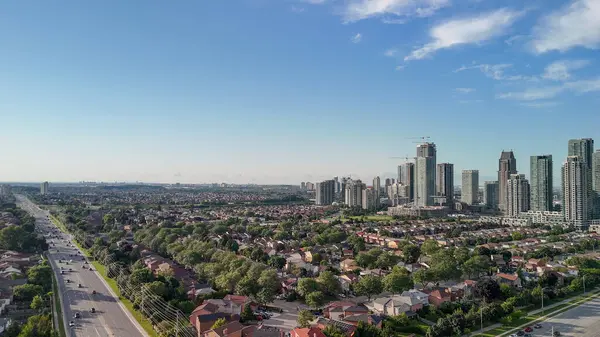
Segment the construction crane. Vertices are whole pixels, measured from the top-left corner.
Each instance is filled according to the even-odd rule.
[[[422,141],[420,142],[424,142],[432,137],[428,136],[421,136],[419,137],[407,137],[404,139],[418,139]]]
[[[405,161],[405,163],[409,161],[409,159],[414,159],[414,157],[408,157],[408,155],[407,155],[403,157],[391,157],[388,159],[404,159]]]

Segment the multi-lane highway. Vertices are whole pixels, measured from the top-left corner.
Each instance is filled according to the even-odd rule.
[[[594,299],[572,308],[549,319],[541,323],[542,328],[534,330],[533,337],[545,336],[552,337],[552,331],[560,333],[560,336],[596,337],[600,336],[600,298],[594,298]]]
[[[17,195],[17,204],[36,218],[36,230],[45,235],[49,246],[48,258],[56,275],[61,303],[65,328],[69,337],[148,337],[146,333],[118,299],[99,274],[92,267],[72,241],[69,235],[61,232],[48,218],[48,212],[39,208],[24,196]]]

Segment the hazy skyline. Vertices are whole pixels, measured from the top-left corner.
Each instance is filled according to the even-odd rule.
[[[507,1],[393,0],[305,1],[245,0],[222,2],[105,1],[100,3],[69,1],[61,6],[41,1],[0,3],[0,39],[4,47],[0,59],[0,181],[101,181],[273,183],[295,184],[351,174],[369,183],[375,175],[394,174],[400,161],[389,157],[415,156],[416,146],[408,137],[429,136],[437,146],[438,162],[455,163],[455,185],[459,185],[462,169],[479,169],[481,183],[496,176],[500,151],[513,149],[519,172],[529,176],[529,155],[553,154],[555,185],[560,182],[560,167],[567,157],[567,141],[572,138],[593,138],[600,143],[600,0],[558,1]]]

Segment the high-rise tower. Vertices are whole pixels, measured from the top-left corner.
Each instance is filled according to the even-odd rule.
[[[590,217],[589,206],[588,180],[590,176],[587,163],[579,156],[569,156],[562,168],[562,191],[563,197],[562,208],[565,219],[570,222],[579,227],[585,226]]]
[[[479,184],[479,170],[463,170],[462,173],[461,201],[469,205],[472,205],[478,202]]]
[[[423,143],[417,147],[417,156],[415,166],[415,189],[414,196],[416,206],[430,206],[434,204],[433,199],[436,190],[435,186],[436,166],[436,147],[434,143]]]
[[[500,210],[506,211],[507,205],[507,184],[511,174],[517,174],[516,164],[516,160],[512,151],[502,151],[501,156],[499,160],[498,179],[498,202]]]
[[[553,164],[552,155],[542,155],[538,156],[530,156],[530,175],[531,197],[530,206],[532,211],[551,211],[553,208]]]
[[[450,163],[441,163],[437,165],[436,180],[436,195],[446,197],[446,203],[452,203],[454,196],[454,165]]]
[[[529,205],[530,197],[530,186],[524,174],[511,174],[509,179],[507,182],[507,207],[506,212],[507,216],[511,217],[515,217],[519,215],[519,213],[528,211],[530,209]]]

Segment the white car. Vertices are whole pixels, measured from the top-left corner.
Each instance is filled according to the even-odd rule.
[[[74,327],[75,325],[76,324],[72,321],[69,322],[69,327]]]

